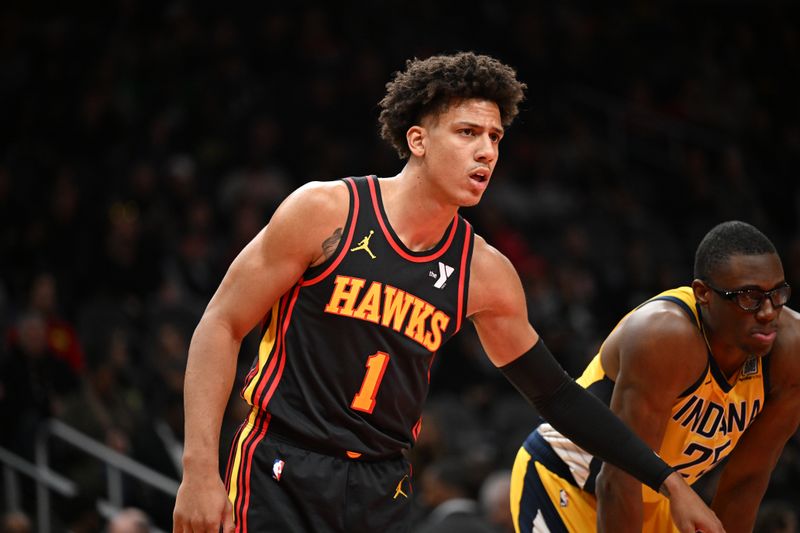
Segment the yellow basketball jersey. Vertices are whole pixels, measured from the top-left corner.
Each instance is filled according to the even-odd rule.
[[[709,353],[707,368],[697,381],[677,399],[668,422],[659,453],[662,459],[679,471],[690,485],[695,482],[729,454],[763,407],[767,388],[765,370],[766,358],[753,357],[747,360],[740,371],[737,381],[731,386]],[[579,486],[593,492],[594,478],[599,470],[599,461],[566,439],[545,422],[537,431],[569,468],[574,479]],[[601,362],[602,347],[577,382],[609,404],[614,383],[606,375]],[[700,330],[701,324],[693,292],[690,287],[681,287],[663,292],[639,306],[655,301],[671,301],[682,308]],[[661,497],[644,486],[645,501],[651,501]],[[627,314],[616,327],[625,321]]]

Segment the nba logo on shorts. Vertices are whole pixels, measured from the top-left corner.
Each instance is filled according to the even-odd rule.
[[[280,481],[280,480],[285,463],[282,459],[275,459],[272,470],[272,476],[276,481]]]
[[[561,507],[567,507],[568,503],[568,498],[567,494],[565,490],[561,489],[559,495],[559,502]]]

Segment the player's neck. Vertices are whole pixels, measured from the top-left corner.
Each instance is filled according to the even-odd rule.
[[[704,334],[706,338],[706,343],[718,367],[722,372],[725,377],[731,384],[735,382],[744,363],[750,356],[742,351],[739,347],[719,340],[707,326],[704,326]]]
[[[425,180],[415,176],[406,166],[401,173],[394,177],[380,180],[381,194],[388,220],[395,232],[409,249],[416,251],[423,251],[433,248],[441,239],[457,213],[458,207],[442,203],[429,191]]]

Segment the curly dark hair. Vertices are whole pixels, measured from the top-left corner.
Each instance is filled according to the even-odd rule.
[[[453,104],[468,99],[475,98],[493,101],[498,105],[503,126],[509,126],[518,113],[518,105],[523,100],[526,85],[516,79],[516,73],[514,69],[489,56],[466,52],[460,52],[453,55],[438,55],[422,60],[416,58],[406,61],[406,70],[395,73],[394,79],[386,84],[387,93],[379,103],[381,110],[379,119],[381,136],[394,147],[401,159],[409,157],[410,153],[406,140],[406,133],[410,127],[421,122],[423,117],[444,112]]]
[[[731,255],[748,255],[777,254],[775,246],[763,233],[753,226],[745,222],[732,220],[718,224],[707,233],[698,246],[695,256],[694,269],[694,275],[695,279],[711,281],[719,266],[726,262]]]

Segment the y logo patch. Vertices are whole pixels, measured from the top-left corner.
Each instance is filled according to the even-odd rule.
[[[434,287],[438,289],[443,289],[446,283],[447,279],[451,276],[454,271],[454,268],[439,261],[439,273],[438,278],[434,284]]]

